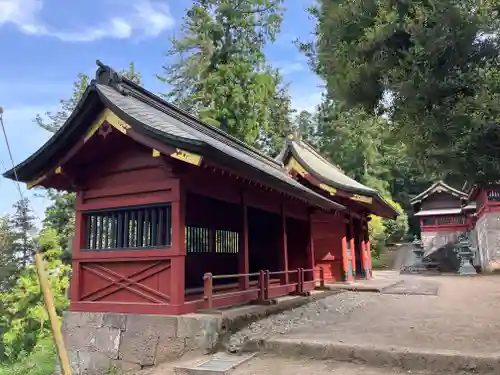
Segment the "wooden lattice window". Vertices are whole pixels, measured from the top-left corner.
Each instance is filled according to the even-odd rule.
[[[215,251],[216,253],[237,254],[239,251],[239,233],[237,232],[226,230],[217,230],[216,233],[216,243],[215,241],[216,246]]]
[[[172,228],[171,207],[170,203],[159,206],[151,206],[129,207],[87,212],[84,213],[86,223],[85,240],[85,250],[90,251],[107,251],[127,249],[149,249],[162,248],[171,246],[171,232]]]
[[[187,226],[186,229],[186,249],[187,253],[210,253],[211,243],[210,229],[201,227]]]
[[[453,224],[456,225],[462,225],[466,224],[467,220],[465,216],[460,215],[458,216],[454,216],[453,219]]]
[[[487,198],[489,202],[500,202],[500,192],[496,190],[489,190],[487,193]]]
[[[211,253],[234,254],[238,254],[239,250],[239,234],[240,233],[228,230],[217,230],[209,228],[190,226],[186,226],[186,249],[187,253]]]
[[[435,225],[435,218],[433,217],[424,217],[422,220],[423,227],[424,226],[428,226]]]
[[[448,216],[439,216],[437,219],[437,225],[451,225],[452,223],[452,217]]]

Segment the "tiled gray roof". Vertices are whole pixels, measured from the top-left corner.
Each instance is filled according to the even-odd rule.
[[[399,215],[395,208],[382,197],[377,190],[371,188],[366,186],[347,176],[341,169],[324,158],[305,142],[295,136],[286,140],[285,145],[276,159],[282,163],[287,162],[290,154],[294,157],[307,172],[323,183],[341,190],[351,193],[369,196],[373,197],[377,203],[371,206],[372,213],[383,217],[394,218]]]
[[[329,207],[330,209],[343,210],[345,207],[324,197],[299,183],[288,175],[280,163],[273,161],[254,152],[250,149],[242,149],[240,145],[235,144],[230,138],[221,136],[220,131],[212,131],[209,126],[205,126],[202,131],[166,113],[161,106],[157,108],[131,95],[125,95],[119,92],[114,88],[106,85],[96,84],[97,90],[109,101],[119,109],[136,120],[147,129],[151,129],[161,133],[168,137],[179,138],[189,142],[195,141],[209,146],[273,178],[289,185],[298,191],[311,197],[323,207]]]
[[[287,143],[288,143],[294,157],[312,174],[323,182],[333,187],[343,190],[356,193],[371,195],[377,194],[376,190],[366,186],[347,176],[342,170],[325,159],[304,142],[302,141],[288,140]],[[281,157],[286,157],[286,154],[282,152]]]
[[[410,203],[414,204],[419,202],[425,199],[429,196],[436,192],[440,192],[443,191],[455,196],[462,198],[468,198],[466,193],[452,187],[444,182],[445,181],[440,180],[431,185],[430,187],[410,200]]]
[[[168,134],[174,137],[183,138],[181,139],[200,141],[199,138],[189,132],[181,122],[175,119],[131,96],[127,96],[123,95],[111,87],[100,84],[96,84],[96,88],[117,107],[124,112],[131,116],[136,120],[148,127]]]

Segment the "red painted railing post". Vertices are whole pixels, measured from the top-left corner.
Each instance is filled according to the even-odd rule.
[[[259,301],[262,302],[265,300],[265,274],[263,270],[260,270],[259,273]]]
[[[203,276],[204,284],[204,298],[207,302],[207,307],[208,309],[212,309],[213,305],[213,277],[212,273],[205,273],[204,278]]]
[[[304,273],[302,268],[299,268],[298,271],[298,294],[303,293],[303,289],[304,285],[303,286],[304,278]]]
[[[322,268],[321,266],[319,270],[320,282],[320,287],[323,288],[325,287],[324,269],[323,266]]]
[[[268,270],[267,269],[264,273],[264,282],[265,286],[264,293],[264,300],[268,300],[269,299],[270,281],[270,274]]]

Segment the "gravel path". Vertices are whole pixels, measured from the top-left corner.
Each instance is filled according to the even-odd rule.
[[[348,319],[352,312],[362,307],[366,302],[361,293],[340,293],[321,300],[307,304],[297,308],[283,312],[252,323],[247,327],[231,335],[228,348],[232,352],[237,352],[246,341],[264,339],[271,336],[277,335],[281,335],[304,328],[321,328]]]
[[[274,336],[304,340],[337,342],[341,343],[406,348],[417,348],[425,350],[452,350],[470,353],[500,353],[500,321],[497,316],[500,303],[500,277],[490,276],[468,277],[439,277],[403,276],[404,283],[393,290],[394,294],[362,293],[345,292],[327,298],[256,322],[229,337],[230,349],[237,351],[245,341],[265,339]]]

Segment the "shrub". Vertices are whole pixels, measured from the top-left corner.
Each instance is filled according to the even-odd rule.
[[[32,352],[40,340],[51,335],[49,319],[45,307],[36,269],[34,265],[29,265],[23,270],[14,287],[10,290],[0,294],[0,300],[5,310],[3,319],[7,321],[7,329],[3,334],[3,340],[4,354],[9,362],[15,362],[20,358],[25,357]],[[52,292],[56,311],[61,315],[68,305],[68,301],[65,295],[69,282],[67,275],[69,267],[63,264],[61,260],[62,252],[56,232],[51,228],[41,233],[39,240],[39,248],[44,257],[45,266]]]

